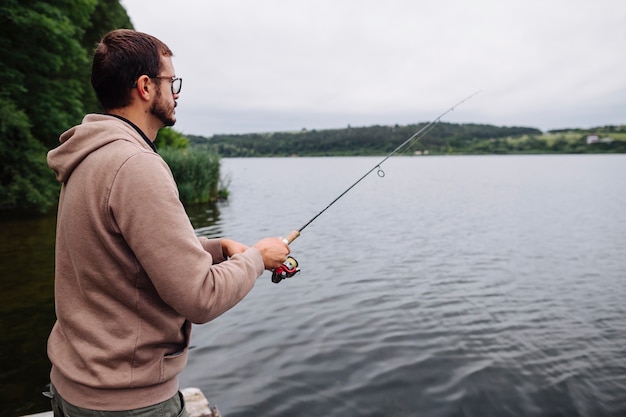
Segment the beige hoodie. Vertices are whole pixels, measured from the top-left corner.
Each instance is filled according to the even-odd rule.
[[[76,406],[98,410],[127,410],[155,404],[173,396],[178,388],[177,376],[186,365],[191,323],[204,323],[220,315],[238,303],[252,288],[264,269],[261,254],[253,248],[224,262],[220,241],[197,237],[179,199],[176,185],[168,166],[131,125],[112,116],[91,114],[86,116],[81,124],[65,132],[60,139],[61,145],[48,153],[48,163],[63,184],[59,201],[56,242],[55,299],[57,320],[48,341],[48,354],[52,363],[51,380],[60,395]]]

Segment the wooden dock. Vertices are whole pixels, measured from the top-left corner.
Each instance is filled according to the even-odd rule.
[[[186,388],[181,389],[185,402],[185,408],[190,417],[222,417],[216,406],[210,404],[202,392],[197,388]],[[25,417],[53,417],[53,411],[43,412],[44,413],[33,414]]]

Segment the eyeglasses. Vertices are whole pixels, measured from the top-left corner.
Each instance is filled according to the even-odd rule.
[[[171,84],[171,90],[172,94],[179,94],[182,88],[182,78],[176,77],[153,76],[148,78],[157,79],[165,79],[170,80]],[[137,82],[135,81],[131,86],[131,88],[136,88],[137,86]]]
[[[165,79],[170,80],[171,84],[171,90],[172,94],[179,94],[182,88],[182,78],[176,77],[169,77],[156,76],[150,78]]]
[[[161,80],[170,80],[171,84],[170,86],[172,90],[172,94],[179,94],[181,89],[183,88],[183,79],[178,77],[162,77],[157,75],[156,77],[149,77],[152,78],[157,78]]]

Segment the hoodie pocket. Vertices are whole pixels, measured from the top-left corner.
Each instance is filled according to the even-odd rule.
[[[184,346],[179,350],[171,354],[167,354],[162,358],[161,363],[160,375],[159,382],[162,382],[170,380],[178,376],[186,366],[188,357],[188,347],[190,342],[191,332],[191,323],[186,320],[181,329],[184,335]]]
[[[161,362],[161,366],[159,382],[161,383],[172,379],[178,376],[182,371],[185,367],[187,363],[188,352],[186,348],[184,350],[168,355],[164,356]]]

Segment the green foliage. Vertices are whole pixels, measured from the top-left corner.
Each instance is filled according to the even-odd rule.
[[[220,178],[220,163],[219,156],[215,153],[203,148],[194,148],[184,149],[167,147],[158,151],[170,167],[175,180],[177,184],[181,201],[186,204],[201,203],[212,201],[228,195],[227,191],[223,189],[219,190]]]
[[[123,27],[133,28],[127,14],[118,0],[3,0],[0,4],[0,49],[3,55],[0,61],[0,99],[2,103],[0,114],[0,164],[2,174],[0,207],[35,207],[43,209],[55,203],[58,194],[52,191],[49,180],[53,174],[47,167],[45,159],[46,150],[56,145],[60,134],[80,121],[85,113],[99,111],[90,83],[90,64],[95,44],[103,34],[114,28]]]
[[[88,54],[81,43],[85,28],[96,5],[96,0],[36,1],[23,1],[10,0],[2,2],[0,13],[2,16],[0,37],[6,45],[1,73],[10,72],[17,85],[23,90],[23,94],[9,94],[19,109],[23,109],[30,120],[35,137],[48,147],[56,143],[59,133],[79,121],[83,113],[82,97],[87,86],[81,78],[81,69],[89,65]]]
[[[189,145],[189,139],[182,134],[172,129],[172,128],[167,127],[159,130],[155,141],[155,145],[158,149],[169,148],[186,149]]]
[[[224,200],[228,198],[229,192],[225,183],[220,177],[220,167],[219,156],[205,148],[196,147],[189,149],[190,141],[186,136],[168,127],[159,130],[155,143],[161,155],[170,167],[178,186],[180,198],[185,204],[201,203],[218,200]]]
[[[311,156],[325,156],[380,155],[389,153],[423,127],[426,123],[401,126],[349,127],[345,129],[317,130],[294,132],[284,132],[261,134],[229,135],[215,135],[208,139],[190,135],[192,143],[209,145],[223,157],[274,156],[302,155]],[[419,141],[404,148],[401,152],[407,154],[420,150],[427,150],[432,153],[450,153],[469,148],[474,144],[492,138],[504,138],[514,135],[542,133],[538,129],[523,127],[498,127],[489,125],[437,123]]]
[[[53,204],[58,194],[59,186],[54,177],[54,173],[46,166],[46,148],[32,137],[27,117],[24,112],[16,109],[14,104],[0,98],[0,157],[3,162],[0,166],[0,208],[14,208],[19,207],[44,212]]]
[[[456,154],[567,153],[626,152],[626,126],[608,126],[599,128],[556,131],[544,134],[538,129],[527,127],[501,127],[479,124],[457,124],[440,122],[435,125],[417,141],[409,144],[398,153],[409,154],[416,152],[434,154]],[[386,155],[426,125],[422,124],[401,126],[377,126],[328,130],[234,135],[215,135],[209,138],[198,136],[189,136],[190,143],[197,146],[209,146],[224,157],[238,157],[287,156],[291,155],[314,156]],[[587,146],[586,137],[590,134],[599,134],[603,137],[610,137],[612,141]]]

